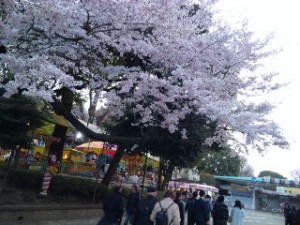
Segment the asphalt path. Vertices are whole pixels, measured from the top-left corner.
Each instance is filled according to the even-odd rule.
[[[274,213],[266,212],[251,210],[245,210],[245,212],[244,225],[284,225],[284,218],[282,214],[278,213]],[[9,222],[1,223],[0,221],[0,225],[96,225],[100,218],[87,218],[83,219],[70,219],[66,220],[48,221],[32,221],[20,222],[22,221],[16,222]]]

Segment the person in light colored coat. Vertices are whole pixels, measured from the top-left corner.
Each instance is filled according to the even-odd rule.
[[[170,207],[167,211],[169,225],[180,225],[180,220],[181,222],[179,208],[178,206],[174,201],[175,196],[173,192],[169,191],[166,191],[166,192],[163,199],[161,201],[156,203],[152,212],[150,216],[150,220],[154,222],[154,225],[155,225],[155,217],[157,212],[161,210],[160,203],[162,207],[162,208],[167,209],[170,205]]]
[[[236,199],[234,207],[232,208],[230,216],[231,218],[231,224],[234,225],[243,225],[244,211],[242,207],[241,201],[237,200]]]

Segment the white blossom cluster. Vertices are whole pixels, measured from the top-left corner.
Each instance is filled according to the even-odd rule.
[[[138,184],[139,182],[139,177],[136,175],[132,175],[131,177],[130,175],[128,179],[129,183]]]
[[[233,132],[241,132],[244,136],[246,145],[251,144],[261,152],[271,143],[283,147],[288,146],[276,125],[266,117],[272,108],[268,103],[256,104],[247,102],[238,96],[254,93],[258,94],[278,87],[272,81],[274,74],[260,74],[256,72],[260,60],[271,52],[264,51],[267,41],[261,42],[255,41],[245,27],[235,30],[214,21],[212,6],[215,1],[167,0],[138,1],[134,0],[83,0],[79,1],[59,0],[29,0],[25,1],[3,0],[0,25],[0,44],[7,47],[8,53],[0,55],[0,66],[14,75],[14,79],[8,82],[3,82],[0,87],[5,88],[7,98],[22,88],[26,95],[39,96],[48,101],[52,101],[52,97],[56,95],[56,90],[65,87],[79,94],[81,86],[104,93],[105,103],[116,115],[123,116],[124,110],[131,109],[137,116],[136,124],[144,126],[160,126],[168,129],[171,133],[177,130],[179,122],[191,113],[205,115],[209,121],[216,121],[219,125],[215,135],[206,140],[206,144],[210,145],[215,142],[226,143],[230,140],[237,141]],[[128,53],[134,54],[146,66],[124,66],[119,60]],[[0,82],[5,80],[7,74],[2,72],[0,76]],[[182,136],[188,138],[186,130],[181,130]]]

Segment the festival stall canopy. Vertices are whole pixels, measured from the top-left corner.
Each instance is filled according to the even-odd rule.
[[[79,151],[85,152],[87,153],[92,151],[99,155],[99,154],[103,154],[103,153],[111,156],[112,157],[114,156],[117,149],[117,147],[116,145],[112,145],[108,143],[99,141],[90,141],[92,142],[87,142],[82,144],[75,147],[75,149]]]
[[[91,142],[87,142],[79,145],[74,148],[77,150],[82,151],[86,151],[101,150],[103,149],[104,142],[98,141],[93,141]]]
[[[196,190],[201,190],[214,192],[218,193],[219,189],[213,186],[210,186],[205,184],[193,183],[177,181],[170,181],[169,184],[169,188],[180,188]]]

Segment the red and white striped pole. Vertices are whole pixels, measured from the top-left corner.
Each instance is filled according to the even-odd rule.
[[[46,196],[48,191],[52,175],[51,174],[48,169],[49,168],[47,168],[44,174],[41,191],[40,194],[41,195]]]
[[[44,174],[41,190],[40,195],[46,196],[48,191],[51,180],[52,174],[57,172],[57,169],[55,165],[56,161],[56,155],[52,153],[51,155],[49,152],[49,150],[52,144],[55,143],[59,143],[61,139],[60,137],[46,136],[45,143],[44,154],[47,159],[45,163],[46,163],[46,170]],[[50,159],[50,164],[49,162]]]

